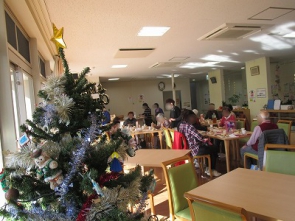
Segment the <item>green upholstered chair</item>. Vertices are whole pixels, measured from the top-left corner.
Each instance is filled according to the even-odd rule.
[[[236,129],[246,128],[245,127],[246,123],[246,119],[244,118],[236,118],[236,122],[235,123]]]
[[[171,135],[168,129],[164,129],[163,132],[164,130],[164,134],[166,142],[166,148],[168,149],[172,149],[172,142]]]
[[[197,187],[198,183],[197,182],[197,178],[195,169],[192,160],[190,156],[187,155],[182,157],[164,162],[162,162],[162,167],[164,172],[166,183],[168,195],[169,206],[170,216],[170,220],[174,221],[175,217],[180,220],[189,221],[191,220],[190,210],[187,201],[184,196],[184,193],[189,191]],[[177,166],[174,166],[181,161],[185,161],[185,163]]]
[[[246,221],[247,219],[247,212],[243,209],[238,207],[232,206],[217,202],[211,202],[210,200],[201,198],[194,196],[190,196],[186,193],[185,195],[188,201],[189,206],[191,213],[192,221],[209,221],[213,220],[224,221]]]
[[[265,147],[263,166],[263,171],[278,173],[290,175],[295,175],[295,152],[293,151],[286,151],[287,149],[290,150],[295,150],[295,145],[286,145],[270,144],[266,144]]]
[[[279,129],[283,129],[288,137],[288,138],[290,142],[291,131],[292,121],[286,120],[279,120],[277,123]]]

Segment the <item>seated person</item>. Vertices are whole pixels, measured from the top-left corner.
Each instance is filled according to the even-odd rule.
[[[120,126],[120,119],[117,117],[115,117],[112,122],[112,126],[111,126],[110,130],[105,132],[106,135],[108,140],[110,140],[118,133]]]
[[[110,124],[111,119],[109,111],[105,108],[103,108],[103,111],[104,119],[102,123],[104,125],[108,124],[109,122]]]
[[[225,127],[227,122],[234,122],[232,123],[236,122],[236,118],[235,116],[228,106],[224,106],[222,112],[222,117],[219,123],[219,127]]]
[[[217,157],[217,151],[216,147],[212,145],[207,145],[206,147],[206,143],[208,143],[208,139],[204,139],[202,135],[194,128],[192,124],[196,121],[196,115],[190,110],[184,110],[182,116],[182,122],[179,124],[178,131],[183,134],[186,138],[188,145],[191,150],[192,157],[193,156],[194,156],[210,154],[211,159],[211,163],[212,175],[215,176],[220,176],[221,174],[215,170],[215,166]],[[205,173],[210,176],[210,173],[207,166]],[[208,165],[208,162],[205,163]]]
[[[155,117],[159,116],[157,115],[161,113],[164,114],[163,109],[159,107],[159,104],[158,103],[154,103],[153,106],[153,107],[155,110]]]
[[[123,125],[126,126],[132,127],[136,126],[136,122],[138,121],[134,118],[134,112],[130,111],[128,114],[128,118],[124,121]]]
[[[235,113],[233,111],[233,106],[230,104],[225,105],[228,106],[230,110],[230,111],[232,114],[233,115],[236,117]]]
[[[200,122],[200,119],[198,117],[198,110],[194,109],[192,110],[196,116],[196,121],[197,122],[193,123],[193,125],[197,130],[206,131],[207,131],[207,127],[206,126],[202,126]]]
[[[277,125],[270,122],[269,117],[269,113],[266,111],[261,111],[258,116],[257,118],[259,125],[255,127],[251,136],[247,143],[242,147],[240,151],[242,159],[244,159],[244,155],[245,153],[249,153],[258,154],[258,148],[259,138],[263,131],[275,129],[279,129]],[[252,163],[251,160],[251,158],[246,159],[248,160],[247,165],[249,169]]]
[[[159,113],[156,117],[157,122],[156,126],[153,122],[152,124],[152,128],[153,127],[156,129],[165,128],[169,128],[170,124],[170,122],[165,118],[163,113]]]
[[[209,109],[206,115],[205,114],[205,119],[211,119],[212,121],[212,115],[215,114],[218,121],[219,119],[219,115],[217,111],[215,109],[215,105],[214,103],[210,103],[209,105]]]

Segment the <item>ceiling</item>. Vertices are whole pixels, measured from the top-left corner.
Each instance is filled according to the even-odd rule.
[[[273,61],[291,60],[295,58],[295,38],[285,38],[281,36],[295,30],[295,10],[272,20],[250,20],[249,18],[270,7],[295,8],[295,1],[287,0],[218,0],[180,0],[143,0],[139,1],[129,0],[122,1],[118,0],[44,0],[51,21],[55,23],[58,28],[64,27],[64,39],[67,45],[66,53],[72,72],[80,72],[85,65],[91,68],[91,78],[99,78],[104,81],[111,77],[117,77],[122,80],[155,78],[165,74],[176,73],[181,77],[196,78],[215,68],[232,69],[240,69],[246,61],[265,56],[271,57]],[[270,25],[259,32],[240,40],[223,40],[201,41],[197,39],[225,23],[252,24]],[[193,69],[187,69],[176,67],[148,68],[158,62],[166,62],[175,57],[189,57],[180,63],[193,62],[209,62],[223,60],[214,67],[201,67]],[[115,58],[116,54],[120,48],[156,48],[153,52],[145,57],[129,58]],[[162,37],[140,37],[136,35],[143,26],[167,26],[171,28]],[[112,69],[111,65],[128,65],[126,69]]]

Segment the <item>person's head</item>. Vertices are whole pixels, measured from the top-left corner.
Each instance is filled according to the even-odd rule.
[[[165,106],[167,110],[171,110],[174,106],[175,105],[175,101],[172,99],[170,98],[166,100],[165,105]]]
[[[269,112],[268,112],[264,110],[260,111],[260,112],[257,117],[257,120],[259,124],[263,123],[265,121],[269,120]]]
[[[214,103],[210,103],[209,105],[209,109],[210,111],[215,110],[215,104]]]
[[[149,107],[147,103],[143,103],[142,107],[143,109],[147,109]]]
[[[197,116],[195,114],[192,110],[184,109],[182,112],[182,118],[184,122],[185,120],[185,122],[190,124],[194,124],[196,121]]]
[[[231,111],[229,107],[228,106],[224,106],[222,110],[222,116],[227,117],[230,115]]]
[[[110,133],[113,134],[117,132],[117,131],[120,127],[120,119],[117,117],[115,117],[112,122],[112,127],[111,125]]]
[[[194,115],[198,115],[198,110],[196,109],[191,110],[196,114]]]
[[[233,112],[233,106],[230,104],[227,105],[231,113],[232,110]]]
[[[164,114],[163,113],[159,113],[156,117],[157,122],[162,123],[164,123],[165,119]]]
[[[128,111],[128,117],[129,119],[133,119],[134,117],[134,112],[130,111],[129,113]]]
[[[154,103],[153,106],[154,110],[155,109],[159,108],[159,104],[158,103]]]

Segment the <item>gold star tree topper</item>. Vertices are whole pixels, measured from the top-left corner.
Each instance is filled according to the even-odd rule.
[[[57,28],[54,23],[53,25],[52,23],[53,27],[53,38],[52,36],[51,40],[55,45],[58,53],[60,47],[61,48],[66,48],[66,45],[63,39],[63,32],[64,28],[62,27],[61,29],[57,29]]]

